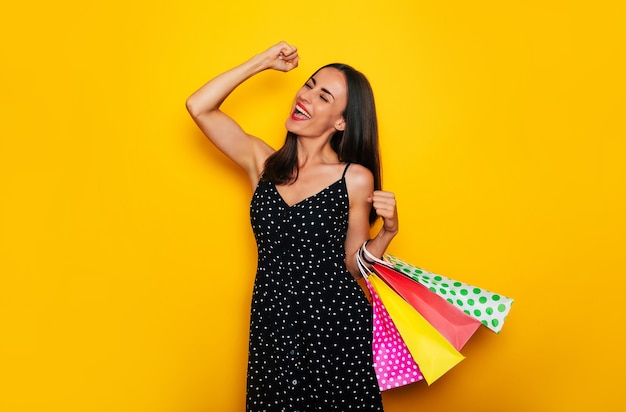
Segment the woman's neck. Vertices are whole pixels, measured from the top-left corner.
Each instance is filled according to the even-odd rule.
[[[330,145],[330,138],[324,141],[320,139],[298,138],[298,166],[301,168],[308,164],[313,163],[329,164],[338,163],[339,161],[337,153],[334,151]]]

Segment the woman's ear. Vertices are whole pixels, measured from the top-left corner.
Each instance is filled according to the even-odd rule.
[[[336,122],[334,126],[337,131],[344,131],[345,129],[345,120],[343,117],[338,121]]]

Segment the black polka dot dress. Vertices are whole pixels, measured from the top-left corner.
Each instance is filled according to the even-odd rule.
[[[260,181],[251,201],[251,220],[258,247],[258,265],[252,300],[248,366],[247,411],[382,411],[382,401],[373,367],[371,340],[372,336],[372,317],[371,308],[359,286],[345,267],[344,243],[347,229],[349,205],[344,172],[340,179],[318,193],[291,206],[287,205],[272,182]]]

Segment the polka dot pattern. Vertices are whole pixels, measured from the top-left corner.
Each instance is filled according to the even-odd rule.
[[[468,315],[478,320],[485,326],[497,333],[501,330],[513,303],[513,299],[433,273],[424,270],[407,263],[392,255],[387,255],[388,260],[393,264],[396,269],[427,287],[432,291],[460,309]]]
[[[423,380],[424,378],[401,336],[376,292],[370,283],[366,281],[372,299],[373,315],[373,344],[374,364],[379,386],[382,391],[402,386]]]
[[[349,205],[344,176],[318,193],[291,206],[287,205],[271,182],[260,182],[254,193],[250,209],[251,221],[258,248],[258,264],[252,299],[250,332],[246,411],[382,411],[382,400],[373,366],[372,351],[372,310],[360,287],[345,267],[344,243],[347,229]]]

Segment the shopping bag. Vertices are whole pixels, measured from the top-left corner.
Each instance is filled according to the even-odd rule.
[[[370,293],[373,312],[373,338],[372,343],[374,367],[380,390],[383,391],[423,380],[423,376],[419,368],[382,303],[378,295],[374,290],[370,282],[366,278],[366,285]]]
[[[406,262],[392,255],[386,255],[386,260],[396,269],[400,272],[423,285],[461,310],[468,315],[478,320],[484,325],[497,333],[500,333],[514,299],[443,276],[429,272]]]
[[[400,296],[393,291],[388,285],[374,274],[368,274],[367,280],[385,308],[418,366],[426,382],[430,385],[465,358],[449,342],[409,304]]]
[[[481,322],[465,313],[421,284],[405,276],[389,266],[376,263],[372,267],[373,271],[392,288],[417,311],[443,336],[459,351],[480,326]]]

